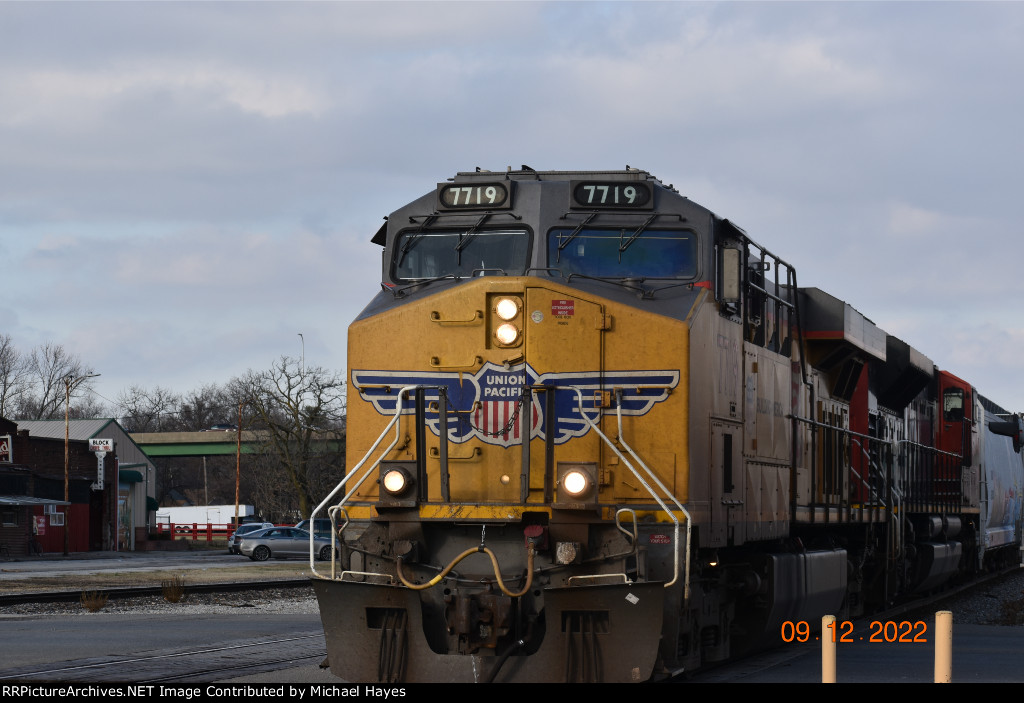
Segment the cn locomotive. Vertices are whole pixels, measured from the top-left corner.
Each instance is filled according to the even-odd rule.
[[[662,678],[779,641],[782,624],[834,615],[856,617],[979,571],[1021,561],[1022,422],[839,299],[818,288],[800,288],[794,267],[739,229],[643,170],[539,172],[525,166],[518,170],[462,172],[391,214],[371,241],[383,248],[382,288],[348,330],[347,474],[316,510],[332,520],[334,557],[329,564],[311,562],[332,673],[351,682],[632,682]]]

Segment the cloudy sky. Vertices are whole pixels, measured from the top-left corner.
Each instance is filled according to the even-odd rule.
[[[643,168],[745,229],[753,238],[796,266],[801,285],[822,287],[1006,407],[1024,411],[1021,190],[1024,185],[1024,3],[546,2],[88,3],[0,2],[0,327],[23,351],[48,341],[62,344],[102,374],[95,388],[108,401],[132,383],[185,392],[303,352],[308,365],[344,370],[347,324],[379,289],[380,248],[368,242],[387,213],[461,170],[529,165],[537,169]]]

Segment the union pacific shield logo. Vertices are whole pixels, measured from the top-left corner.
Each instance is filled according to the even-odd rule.
[[[583,414],[596,423],[602,412],[612,414],[616,412],[615,400],[608,409],[596,407],[593,398],[597,391],[617,391],[621,393],[622,415],[643,416],[656,404],[664,401],[679,382],[679,370],[554,373],[538,374],[526,363],[507,368],[487,361],[475,374],[452,372],[419,372],[351,370],[351,388],[357,390],[361,399],[372,404],[379,414],[391,417],[397,410],[401,388],[419,386],[425,388],[426,424],[435,435],[440,436],[439,401],[443,393],[448,400],[448,441],[458,444],[474,439],[504,447],[521,444],[524,413],[529,413],[531,439],[546,439],[545,393],[532,393],[529,408],[524,407],[522,388],[526,385],[548,387],[555,398],[554,444],[563,444],[572,438],[584,436],[591,428]],[[413,401],[409,396],[401,401],[402,414],[414,414]],[[584,398],[581,411],[578,389]]]

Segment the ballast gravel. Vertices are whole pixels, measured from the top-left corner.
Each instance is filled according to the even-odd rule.
[[[40,616],[55,615],[88,617],[106,614],[165,614],[188,615],[248,613],[317,614],[318,608],[315,596],[309,587],[301,588],[275,588],[257,591],[214,593],[187,593],[184,599],[177,603],[168,602],[161,596],[148,596],[109,600],[100,611],[92,613],[78,602],[66,603],[30,603],[0,607],[0,616]],[[929,610],[952,610],[954,623],[984,625],[1024,626],[1024,568],[973,590],[950,598],[933,606]]]

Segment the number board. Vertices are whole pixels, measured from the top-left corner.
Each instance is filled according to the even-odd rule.
[[[439,209],[450,210],[477,209],[507,209],[512,206],[511,190],[512,182],[463,183],[446,183],[438,184],[437,192]]]
[[[644,209],[653,209],[653,192],[650,184],[643,182],[617,181],[571,181],[572,201],[570,206],[580,208]]]

